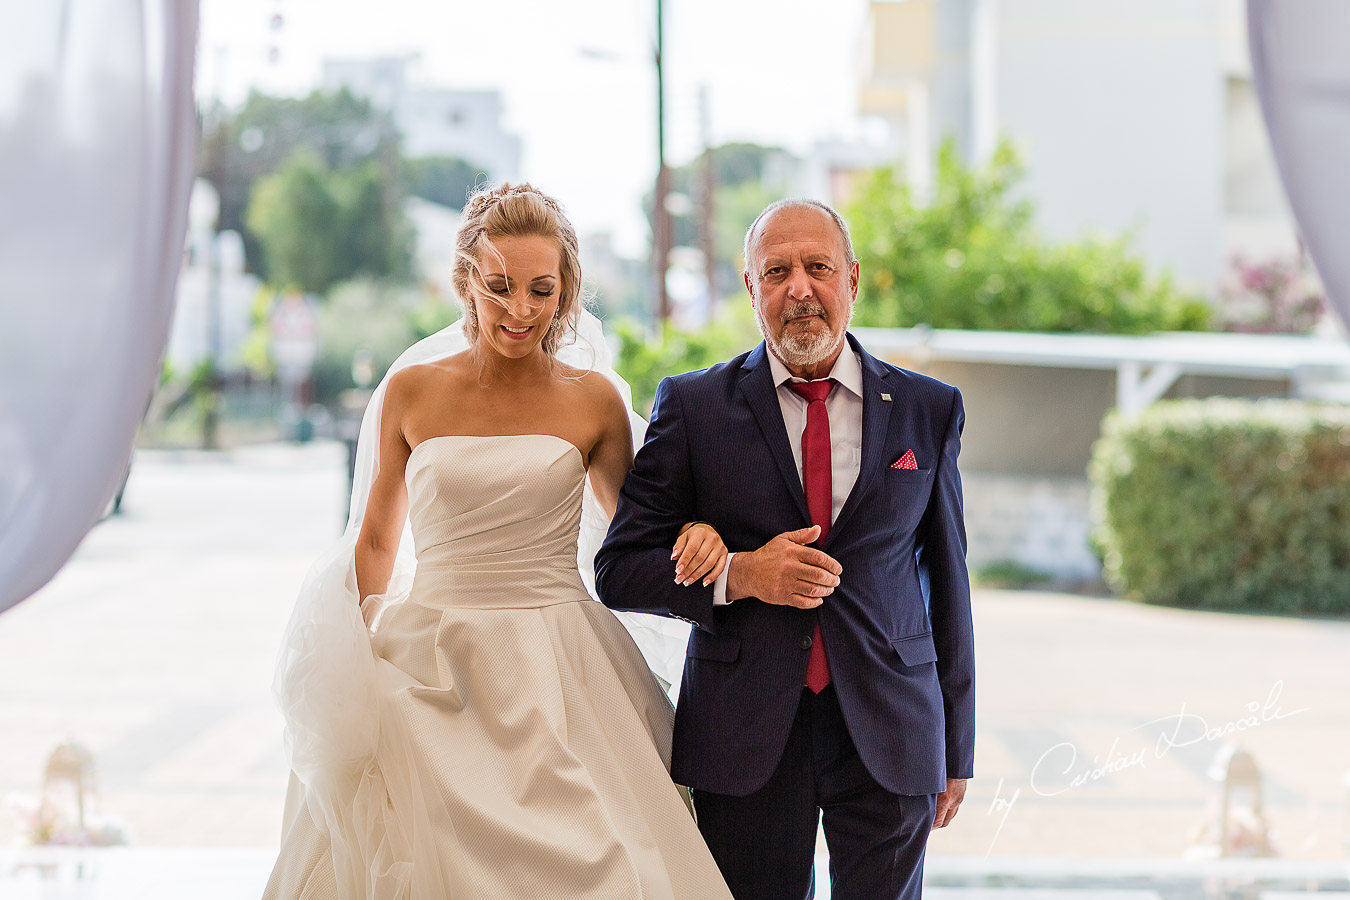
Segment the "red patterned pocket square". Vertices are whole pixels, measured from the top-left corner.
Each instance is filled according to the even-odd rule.
[[[896,469],[918,470],[916,459],[912,450],[907,450],[904,455],[891,464],[889,468]]]

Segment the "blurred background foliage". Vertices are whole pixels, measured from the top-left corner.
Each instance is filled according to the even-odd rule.
[[[314,312],[318,351],[303,392],[287,400],[290,416],[359,416],[366,377],[378,380],[404,348],[458,319],[459,307],[417,269],[416,238],[405,203],[412,196],[458,211],[475,185],[494,176],[452,156],[407,157],[390,118],[345,91],[315,92],[301,99],[253,94],[238,111],[211,110],[198,168],[222,197],[217,228],[242,234],[247,270],[262,280],[252,310],[253,332],[243,348],[245,376],[221,394],[218,374],[205,364],[178,373],[167,367],[159,412],[183,422],[233,415],[246,419],[244,433],[264,434],[263,418],[277,415],[272,317],[279,295],[297,289]],[[1350,612],[1350,420],[1345,412],[1303,406],[1209,402],[1159,405],[1134,419],[1110,418],[1090,471],[1099,523],[1093,538],[1112,588],[1153,603],[1272,611]],[[1130,334],[1203,329],[1296,333],[1312,330],[1328,306],[1305,258],[1233,262],[1232,274],[1211,303],[1176,288],[1166,272],[1150,271],[1127,235],[1054,242],[1043,237],[1020,184],[1025,171],[1013,144],[1004,141],[985,165],[965,167],[950,142],[938,152],[932,196],[915,197],[902,173],[888,166],[857,174],[845,209],[863,274],[854,324],[868,326]],[[712,251],[706,318],[652,323],[650,272],[638,261],[593,266],[594,310],[609,325],[619,371],[632,386],[636,411],[647,416],[661,378],[727,361],[761,340],[741,279],[744,232],[766,205],[788,194],[800,161],[779,147],[729,142],[671,169],[673,243],[687,273],[705,248]],[[1013,560],[999,560],[975,572],[981,584],[1022,587],[1045,584],[1046,576]]]
[[[199,174],[213,185],[220,198],[219,230],[234,230],[243,236],[249,270],[271,282],[260,240],[246,220],[256,181],[279,171],[296,151],[308,151],[321,162],[320,168],[327,172],[342,171],[384,158],[388,162],[390,148],[397,149],[397,133],[388,117],[374,110],[369,102],[342,89],[336,92],[315,91],[303,98],[278,97],[252,92],[242,108],[232,113],[222,109],[213,110],[199,151]]]
[[[635,410],[645,417],[649,416],[657,387],[663,377],[708,367],[752,348],[760,338],[754,319],[753,311],[747,298],[744,302],[725,305],[707,327],[694,332],[680,331],[668,322],[658,335],[652,336],[636,322],[629,320],[620,321],[614,330],[618,341],[616,369],[631,386]]]
[[[1350,408],[1283,400],[1248,401],[1209,399],[1163,401],[1134,416],[1109,415],[1089,466],[1096,528],[1093,539],[1110,586],[1146,602],[1189,607],[1281,613],[1350,613]]]
[[[1328,298],[1304,250],[1292,256],[1253,260],[1239,254],[1232,259],[1229,276],[1218,292],[1218,313],[1220,328],[1225,331],[1274,334],[1292,334],[1311,333],[1330,313]]]
[[[984,167],[963,167],[950,140],[939,151],[932,201],[920,204],[898,171],[888,167],[876,169],[859,184],[854,201],[843,211],[851,227],[857,255],[864,261],[856,324],[883,327],[926,326],[955,329],[1136,334],[1207,328],[1211,311],[1205,299],[1176,291],[1167,275],[1151,275],[1141,257],[1131,252],[1128,237],[1050,243],[1035,230],[1033,204],[1017,196],[1016,187],[1025,172],[1013,144],[1004,140]]]
[[[377,380],[402,352],[421,338],[458,318],[458,308],[448,304],[436,305],[420,292],[406,287],[368,279],[344,282],[332,291],[318,313],[319,353],[314,366],[314,402],[332,406],[342,391],[354,386],[353,361],[359,351],[368,355]]]
[[[407,193],[456,210],[462,210],[468,195],[476,184],[487,179],[487,174],[475,166],[456,157],[440,156],[408,158],[403,159],[403,177]]]
[[[458,317],[453,303],[418,283],[413,232],[402,202],[413,195],[457,210],[474,185],[493,176],[455,157],[406,158],[392,121],[365,101],[343,90],[291,99],[255,94],[234,114],[218,109],[202,142],[199,170],[221,193],[220,227],[242,233],[248,268],[263,280],[247,362],[255,377],[268,377],[267,297],[295,288],[318,300],[320,348],[313,387],[315,402],[328,403],[350,383],[351,354],[362,348],[373,360],[377,378],[402,348]],[[1176,291],[1167,276],[1151,274],[1125,238],[1050,243],[1036,231],[1033,207],[1016,192],[1023,169],[1014,147],[1005,141],[984,167],[964,167],[949,143],[939,153],[933,197],[922,203],[891,167],[860,176],[847,209],[864,278],[854,323],[872,326],[1129,333],[1206,328],[1212,318],[1205,300]],[[741,279],[743,233],[764,206],[785,194],[796,159],[780,148],[746,142],[713,147],[672,171],[674,245],[700,246],[702,198],[711,190],[714,290],[711,319],[703,326],[656,325],[625,295],[634,285],[610,286],[594,303],[600,316],[622,309],[632,318],[612,322],[620,371],[632,382],[639,411],[647,411],[661,376],[718,363],[759,341]],[[1306,307],[1285,302],[1294,317]]]
[[[492,175],[453,157],[405,158],[390,118],[342,89],[295,99],[253,94],[235,114],[218,113],[202,142],[200,171],[221,193],[220,228],[240,231],[249,268],[274,292],[295,288],[320,300],[321,344],[314,399],[327,403],[351,378],[342,376],[365,335],[379,375],[398,349],[456,317],[455,307],[418,286],[413,232],[402,202],[411,195],[458,210],[473,186]],[[1130,333],[1205,328],[1211,317],[1205,300],[1175,291],[1166,275],[1151,275],[1125,238],[1053,244],[1037,235],[1032,205],[1016,195],[1023,168],[1011,144],[1005,142],[983,168],[965,168],[949,143],[940,151],[932,201],[920,203],[893,168],[880,168],[860,178],[846,212],[863,265],[856,325]],[[711,189],[714,311],[706,327],[654,326],[624,297],[599,296],[597,312],[624,308],[633,318],[614,327],[620,367],[645,411],[661,376],[712,364],[742,351],[759,340],[740,279],[744,231],[763,208],[784,193],[796,159],[777,147],[732,142],[709,149],[672,172],[674,245],[700,246],[702,197]],[[261,299],[247,363],[256,376],[266,376],[266,303]]]
[[[294,288],[308,294],[326,295],[335,284],[361,276],[405,283],[412,277],[412,231],[396,198],[390,198],[378,164],[368,161],[343,169],[329,169],[318,154],[307,148],[299,148],[283,161],[277,170],[256,180],[244,221],[261,250],[261,265],[270,284],[282,288]]]
[[[241,360],[252,381],[273,377],[271,314],[280,294],[294,289],[316,300],[318,351],[307,401],[334,408],[342,391],[354,386],[352,364],[358,351],[371,362],[377,379],[402,349],[458,318],[458,306],[423,283],[414,261],[416,236],[403,202],[415,196],[459,211],[473,185],[489,175],[461,159],[443,156],[405,158],[398,133],[388,115],[345,90],[315,91],[303,98],[276,97],[254,92],[239,110],[211,109],[199,152],[198,172],[220,194],[217,229],[239,232],[244,244],[246,270],[263,281],[251,315],[252,329]],[[185,372],[167,375],[168,391],[196,397],[209,394],[215,378],[205,368],[190,379]],[[165,405],[168,416],[194,407],[182,401]]]
[[[293,286],[320,296],[341,280],[358,276],[404,282],[412,280],[413,232],[403,213],[402,200],[412,195],[459,210],[472,186],[490,175],[453,156],[404,157],[399,134],[389,116],[344,89],[333,92],[315,91],[303,98],[276,97],[254,92],[238,112],[217,111],[201,142],[198,170],[220,195],[219,230],[234,230],[243,236],[248,270],[275,287]]]

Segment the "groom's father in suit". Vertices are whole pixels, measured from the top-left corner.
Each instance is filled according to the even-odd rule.
[[[700,827],[737,900],[811,897],[817,824],[822,813],[835,900],[918,898],[927,835],[952,820],[972,772],[974,721],[972,626],[957,457],[964,416],[956,388],[879,361],[847,333],[860,278],[846,223],[825,204],[794,200],[770,205],[747,233],[745,281],[765,342],[729,362],[662,381],[645,442],[623,489],[609,536],[597,557],[598,593],[611,608],[675,616],[693,623],[675,724],[672,777],[692,787]],[[683,584],[669,551],[683,522],[704,521],[716,528],[734,555],[715,584]]]

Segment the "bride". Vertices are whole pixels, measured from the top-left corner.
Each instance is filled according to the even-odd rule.
[[[264,896],[268,898],[730,898],[679,789],[667,776],[673,710],[624,624],[588,594],[578,560],[579,525],[586,510],[592,540],[614,505],[633,458],[628,407],[595,358],[575,368],[557,358],[582,316],[576,234],[554,200],[526,185],[503,186],[476,195],[466,207],[457,246],[455,287],[463,301],[466,349],[454,354],[454,339],[435,336],[390,371],[364,422],[352,521],[346,539],[311,571],[289,625],[277,680],[293,770],[281,851]],[[725,564],[726,549],[711,528],[692,522],[672,549],[678,581],[712,580]],[[407,524],[417,560],[407,560]]]

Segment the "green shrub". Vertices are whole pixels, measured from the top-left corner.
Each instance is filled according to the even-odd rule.
[[[738,302],[726,304],[713,323],[696,332],[679,331],[667,323],[658,338],[651,337],[633,321],[620,321],[615,329],[619,342],[616,370],[631,385],[635,410],[644,416],[649,415],[658,385],[664,377],[707,367],[726,360],[753,347],[760,339],[748,299],[741,298]]]
[[[976,587],[1010,590],[1024,590],[1051,586],[1054,582],[1054,577],[1048,573],[1034,568],[1012,559],[999,559],[972,568],[970,573],[972,582]]]
[[[1149,602],[1190,607],[1278,612],[1350,613],[1350,409],[1288,401],[1211,400],[1162,402],[1135,416],[1108,415],[1089,466],[1096,524],[1093,541],[1103,560],[1105,578],[1115,589]]]

